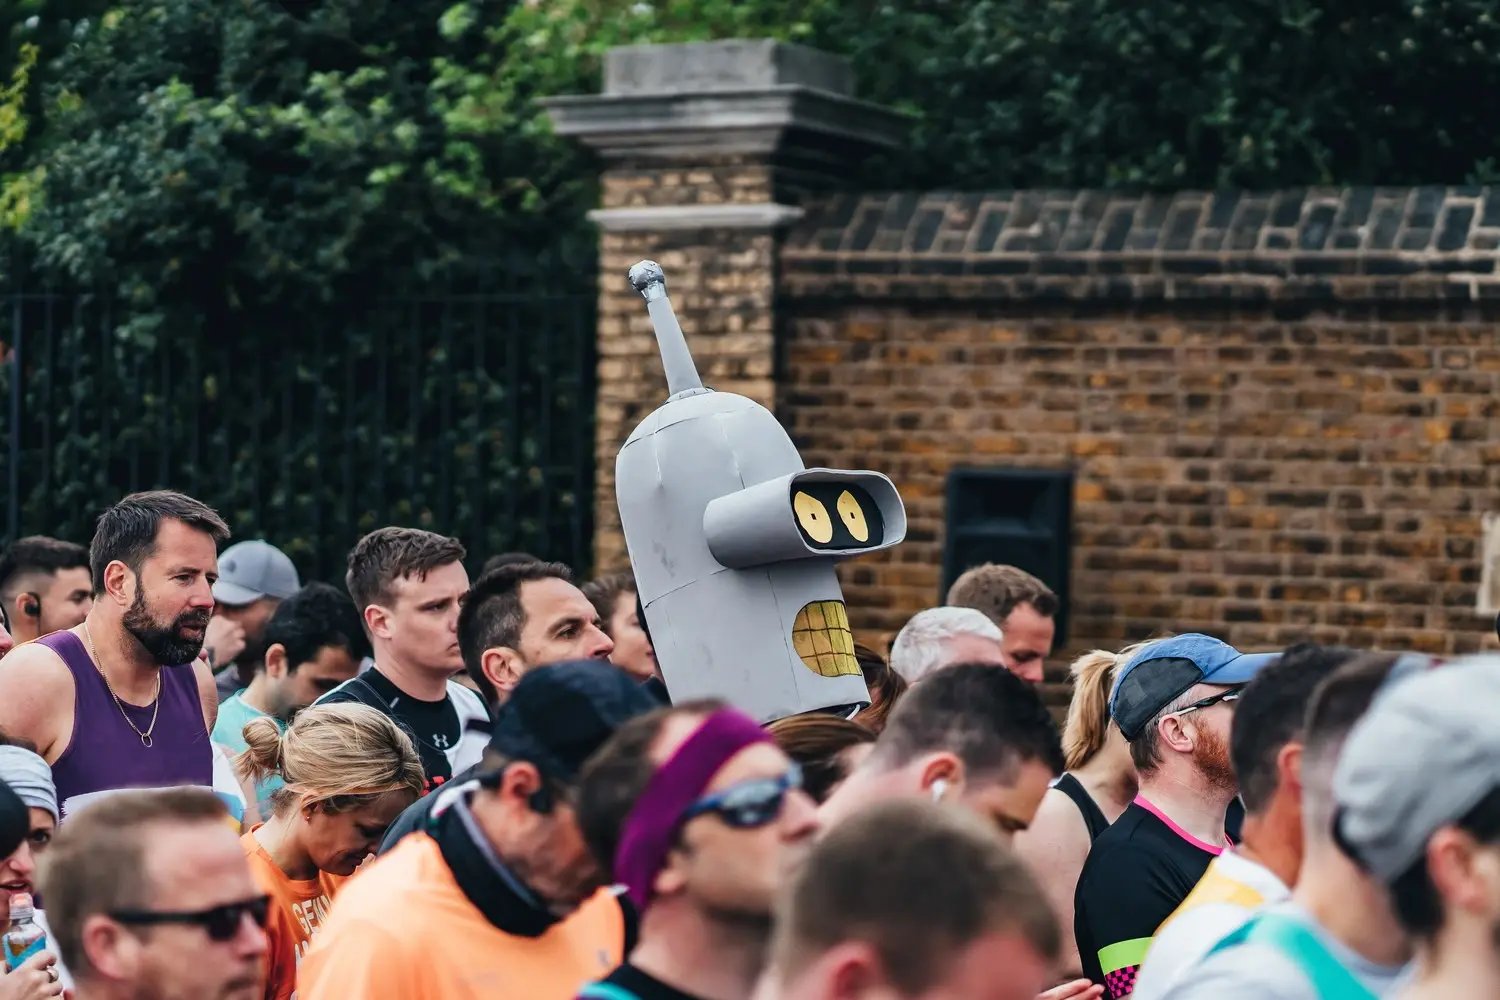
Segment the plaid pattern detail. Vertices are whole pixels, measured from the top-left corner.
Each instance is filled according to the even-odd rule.
[[[1106,996],[1111,1000],[1128,996],[1133,992],[1139,967],[1138,965],[1121,968],[1106,974],[1105,978]]]

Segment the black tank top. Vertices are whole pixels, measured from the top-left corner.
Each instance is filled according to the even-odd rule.
[[[1110,825],[1108,820],[1082,784],[1070,773],[1064,773],[1058,780],[1054,787],[1069,797],[1080,810],[1092,842],[1098,838]]]

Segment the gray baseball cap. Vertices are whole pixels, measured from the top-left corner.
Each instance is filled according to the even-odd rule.
[[[285,599],[297,592],[301,586],[298,574],[290,558],[278,548],[260,539],[237,543],[224,550],[218,560],[220,576],[212,588],[215,601],[228,606],[245,605],[265,597]]]
[[[1500,784],[1500,655],[1481,655],[1451,660],[1439,667],[1392,679],[1348,736],[1335,771],[1333,786],[1338,836],[1371,874],[1389,884],[1421,858],[1432,833],[1459,820]]]

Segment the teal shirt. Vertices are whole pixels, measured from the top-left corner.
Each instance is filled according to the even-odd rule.
[[[213,741],[223,746],[237,755],[247,749],[247,744],[243,736],[243,728],[251,721],[267,715],[244,702],[242,690],[221,703],[212,736]],[[272,793],[285,786],[281,776],[273,775],[256,784],[255,792],[262,817],[269,817],[269,800]],[[278,720],[274,720],[280,729],[285,730],[285,724]]]

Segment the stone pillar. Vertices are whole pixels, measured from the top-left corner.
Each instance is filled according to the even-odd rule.
[[[644,303],[626,282],[627,267],[645,257],[662,263],[674,304],[705,385],[749,396],[775,410],[777,341],[776,271],[781,232],[802,215],[801,198],[827,187],[871,152],[898,141],[905,121],[892,111],[852,99],[852,76],[846,60],[817,50],[764,40],[622,47],[607,53],[604,94],[553,98],[545,102],[558,134],[575,138],[597,152],[602,160],[601,205],[590,217],[600,227],[596,457],[597,461],[595,569],[606,572],[626,562],[614,491],[614,456],[636,423],[665,399],[665,382]]]

